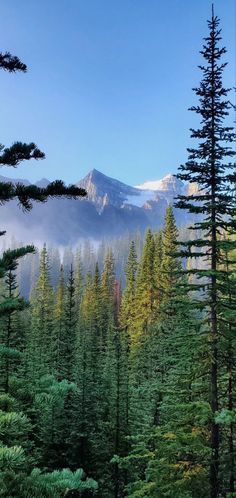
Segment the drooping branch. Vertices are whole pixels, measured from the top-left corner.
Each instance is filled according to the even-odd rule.
[[[5,251],[0,259],[0,278],[2,278],[8,271],[12,271],[16,270],[18,263],[18,259],[25,256],[26,255],[31,253],[31,254],[35,252],[35,248],[31,245],[27,245],[27,246],[12,250],[9,250],[11,249]]]
[[[27,67],[26,64],[22,63],[20,59],[16,56],[12,56],[9,52],[5,52],[5,53],[0,52],[0,68],[9,72],[14,72],[18,71],[25,72],[27,71]]]
[[[33,206],[32,201],[39,202],[46,202],[50,198],[61,197],[65,197],[71,199],[75,199],[78,197],[86,197],[86,191],[73,185],[67,187],[61,180],[57,180],[50,183],[47,187],[43,188],[38,187],[34,185],[25,186],[25,185],[19,183],[15,184],[10,182],[4,182],[0,183],[0,204],[4,204],[9,201],[16,199],[18,199],[19,205],[24,211],[30,211]]]
[[[44,159],[45,155],[33,142],[28,144],[19,142],[15,142],[9,148],[5,148],[1,144],[0,148],[1,152],[0,159],[0,165],[5,166],[11,166],[16,167],[20,162],[24,160],[37,159]]]

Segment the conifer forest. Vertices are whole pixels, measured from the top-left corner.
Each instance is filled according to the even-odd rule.
[[[235,123],[230,121],[234,106],[231,102],[232,91],[222,84],[227,56],[223,43],[219,19],[212,10],[201,52],[200,83],[193,93],[194,106],[189,109],[196,115],[197,126],[190,131],[192,140],[187,162],[179,167],[177,178],[199,186],[193,193],[178,196],[174,204],[167,207],[162,230],[147,229],[146,234],[136,233],[103,242],[95,248],[90,240],[71,249],[52,248],[46,242],[40,247],[3,242],[0,262],[0,498],[59,498],[63,497],[136,498],[235,498],[236,494],[236,301]],[[45,187],[9,182],[0,182],[0,205],[17,201],[26,218],[34,205],[55,198],[79,199],[87,195],[84,189],[57,180]],[[45,154],[33,143],[14,142],[10,147],[1,145],[0,166],[16,167],[23,161],[41,161]],[[0,55],[0,68],[14,79],[16,73],[26,73],[27,67],[18,57],[3,51]],[[175,219],[176,208],[195,215],[195,223],[180,229]],[[4,221],[1,217],[1,240],[6,240]]]

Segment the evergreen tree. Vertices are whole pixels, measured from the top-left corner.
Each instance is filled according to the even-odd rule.
[[[65,324],[65,290],[64,269],[62,265],[61,265],[58,285],[56,295],[54,313],[54,317],[53,334],[55,342],[55,369],[58,379],[61,380],[65,378],[64,373],[64,346]]]
[[[88,273],[86,283],[81,303],[80,316],[78,327],[78,339],[76,365],[77,382],[80,393],[79,409],[77,419],[77,450],[75,449],[79,459],[83,464],[85,471],[90,471],[98,466],[97,453],[101,447],[101,413],[103,404],[102,381],[102,371],[104,363],[103,330],[103,320],[102,299],[101,278],[97,264],[96,266],[94,278]]]
[[[53,247],[49,247],[48,250],[48,256],[50,261],[51,273],[51,280],[52,286],[54,290],[57,288],[58,281],[60,273],[61,264],[61,260],[60,256],[59,249]],[[34,287],[36,282],[37,278],[36,278],[31,288]]]
[[[129,255],[126,266],[126,285],[122,297],[120,317],[120,321],[122,326],[127,327],[131,327],[133,323],[135,315],[135,305],[136,285],[136,281],[137,267],[138,267],[136,251],[135,247],[135,243],[136,242],[132,241],[130,247]]]
[[[51,285],[49,263],[46,246],[45,244],[40,257],[40,262],[39,277],[34,290],[32,292],[31,302],[32,316],[30,339],[29,362],[29,370],[31,373],[31,378],[37,380],[43,375],[55,372],[55,357],[57,348],[57,344],[55,344],[53,330],[54,324],[53,315],[54,301],[53,290]]]
[[[162,237],[162,248],[161,271],[161,288],[162,300],[161,298],[162,306],[162,311],[169,313],[169,309],[168,309],[181,291],[181,283],[183,283],[183,277],[181,274],[182,267],[180,259],[172,257],[176,252],[176,246],[178,238],[178,232],[171,204],[166,210],[165,221]]]
[[[113,463],[107,467],[107,474],[102,496],[111,496],[115,498],[122,496],[124,485],[126,481],[126,474],[118,467],[117,456],[121,457],[126,455],[128,450],[127,438],[129,434],[129,379],[128,375],[129,355],[129,350],[127,340],[127,334],[125,330],[120,330],[111,326],[108,332],[108,340],[103,380],[105,401],[105,411],[103,415],[105,424],[103,435],[104,446],[106,445],[105,462]],[[103,472],[103,480],[105,476]]]
[[[27,299],[29,299],[32,289],[34,288],[39,275],[39,251],[34,252],[36,253],[26,256],[27,263],[30,267],[31,274],[30,275],[30,279],[29,292],[26,296]],[[18,282],[19,280],[19,274],[23,276],[21,278],[25,280],[25,279],[24,275],[22,275],[23,272],[21,268],[19,268],[17,274],[18,278]],[[19,285],[21,293],[22,293],[22,288],[20,284],[20,282]]]
[[[163,239],[162,231],[160,231],[155,234],[155,249],[154,264],[155,286],[155,290],[154,309],[155,317],[157,320],[159,313],[163,295],[162,294],[162,288],[161,290],[162,282],[162,270],[163,248],[163,242],[162,237]]]
[[[131,245],[129,261],[127,268],[129,275],[127,279],[127,288],[124,293],[121,310],[121,325],[124,327],[123,334],[126,334],[126,341],[129,352],[128,361],[127,379],[129,396],[128,411],[127,415],[129,430],[134,435],[138,430],[143,431],[147,425],[150,412],[150,406],[149,393],[147,386],[150,372],[149,365],[148,340],[149,328],[154,316],[154,301],[155,287],[154,264],[155,250],[154,237],[152,231],[148,230],[146,236],[140,261],[136,272],[137,263],[134,251],[134,246]],[[122,314],[123,310],[127,313],[124,321],[122,323]]]
[[[100,280],[98,264],[97,262],[95,269],[94,286],[95,296],[96,294],[95,302],[99,303],[95,309],[95,313],[98,313],[97,323],[100,323],[98,328],[99,334],[100,348],[101,356],[100,358],[101,372],[104,366],[105,356],[108,340],[108,335],[110,327],[113,327],[115,322],[116,299],[115,290],[115,265],[114,256],[112,250],[108,248],[104,261],[103,271]],[[101,292],[100,296],[97,295]]]
[[[2,317],[0,313],[0,333],[1,347],[0,358],[1,380],[1,388],[4,393],[9,393],[12,376],[19,374],[20,366],[20,359],[23,349],[25,340],[23,326],[21,318],[22,311],[26,308],[27,304],[24,300],[19,298],[18,287],[16,279],[16,275],[13,269],[15,266],[14,264],[5,277],[5,284],[3,288],[2,301]],[[6,303],[10,301],[14,305],[6,308]]]
[[[79,319],[80,308],[83,291],[84,283],[84,276],[82,260],[81,256],[81,252],[79,249],[76,253],[75,260],[75,303],[76,309],[77,319]]]
[[[65,298],[65,320],[64,343],[64,352],[63,356],[64,360],[64,377],[71,381],[75,380],[74,379],[75,357],[76,341],[77,315],[76,314],[75,289],[75,282],[73,266],[71,265],[68,282],[67,284]]]
[[[71,247],[69,246],[67,246],[64,251],[63,256],[63,265],[65,274],[66,282],[69,278],[71,268],[74,264],[74,254]]]
[[[109,248],[105,256],[101,282],[102,290],[102,294],[104,313],[104,319],[107,323],[109,315],[113,317],[114,313],[115,297],[115,262],[113,252]]]
[[[137,276],[135,316],[134,325],[138,329],[137,340],[141,332],[147,328],[153,317],[155,288],[154,271],[154,264],[155,246],[153,232],[149,229],[147,232],[141,257],[138,268]],[[136,341],[135,336],[133,341]]]
[[[225,273],[224,269],[219,267],[221,249],[227,245],[229,249],[234,247],[235,243],[228,237],[223,242],[220,235],[223,229],[227,235],[235,224],[232,216],[235,211],[233,192],[235,177],[235,164],[228,162],[235,154],[230,145],[236,138],[233,128],[224,123],[225,118],[229,115],[230,103],[227,97],[229,90],[223,87],[222,78],[226,63],[221,60],[227,49],[218,46],[221,39],[221,31],[219,27],[219,20],[212,10],[212,19],[208,22],[209,34],[206,38],[201,54],[205,60],[205,65],[200,67],[203,77],[199,87],[194,90],[199,100],[199,104],[190,108],[201,117],[201,126],[195,130],[191,130],[191,137],[199,141],[198,147],[188,149],[189,157],[185,165],[181,165],[178,178],[190,182],[197,182],[200,191],[189,196],[180,196],[176,207],[187,209],[191,212],[200,214],[201,218],[193,227],[201,230],[202,235],[199,239],[185,242],[186,249],[181,252],[183,256],[197,257],[204,258],[208,265],[207,269],[199,268],[190,270],[201,279],[207,279],[201,284],[205,294],[201,299],[201,308],[204,303],[206,315],[204,319],[207,324],[207,334],[209,345],[209,356],[211,364],[210,379],[210,400],[212,413],[211,436],[211,448],[212,452],[210,467],[211,498],[219,498],[221,491],[221,481],[219,471],[220,460],[219,456],[220,434],[220,428],[216,418],[219,407],[219,361],[221,325],[220,320],[220,290],[224,280]],[[230,301],[226,304],[231,308]]]

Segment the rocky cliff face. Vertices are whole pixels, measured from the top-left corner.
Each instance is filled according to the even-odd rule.
[[[150,202],[157,202],[161,199],[166,201],[168,203],[172,202],[176,196],[187,192],[190,186],[189,185],[185,186],[184,183],[171,174],[166,175],[163,179],[155,181],[148,181],[141,185],[135,187],[127,185],[119,181],[109,177],[94,169],[88,173],[88,175],[76,184],[87,191],[87,199],[97,206],[101,213],[104,206],[111,205],[121,208],[128,204],[132,206],[141,207],[145,208],[145,204],[149,210],[150,206]]]
[[[137,189],[133,187],[127,185],[115,179],[109,177],[103,174],[94,168],[84,179],[80,180],[77,184],[79,187],[84,188],[87,192],[87,199],[91,202],[97,207],[100,212],[102,212],[104,207],[108,205],[111,205],[117,208],[121,208],[128,198],[137,195]]]
[[[33,211],[26,215],[19,212],[16,203],[9,203],[1,208],[2,218],[2,228],[6,228],[9,234],[13,233],[23,241],[45,241],[58,244],[76,243],[78,239],[90,237],[97,240],[104,238],[117,236],[128,231],[133,233],[137,230],[143,231],[149,226],[155,229],[161,228],[166,208],[169,203],[173,203],[176,196],[187,192],[192,193],[197,187],[193,185],[185,185],[172,174],[166,175],[163,179],[155,181],[149,181],[135,187],[127,185],[115,179],[109,177],[94,169],[86,177],[76,183],[87,191],[87,197],[76,200],[51,200],[43,205],[35,204]],[[175,210],[176,219],[179,226],[188,224],[192,222],[188,214],[179,210]],[[40,186],[46,186],[48,182],[46,178],[36,183]],[[14,180],[28,184],[28,180]],[[7,178],[0,177],[0,181],[7,181]]]

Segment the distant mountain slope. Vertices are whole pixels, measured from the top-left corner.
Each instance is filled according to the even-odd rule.
[[[1,209],[2,220],[1,229],[6,228],[9,235],[14,234],[23,241],[44,241],[63,245],[74,244],[79,238],[92,238],[96,240],[103,238],[112,237],[127,232],[143,231],[149,226],[156,230],[161,227],[167,205],[173,202],[175,197],[179,194],[186,193],[190,188],[173,175],[169,174],[159,181],[148,181],[136,187],[130,186],[107,176],[93,168],[88,174],[76,184],[86,189],[88,197],[77,200],[59,199],[51,200],[42,205],[35,203],[33,211],[28,214],[20,213],[16,202],[6,204]],[[174,210],[178,225],[186,225],[192,221],[186,213],[179,210]],[[46,186],[48,182],[46,178],[36,183],[40,186]],[[29,184],[28,180],[15,179],[14,182],[21,182],[25,184]],[[8,181],[9,179],[0,176],[0,181]],[[197,188],[191,185],[191,191]]]

